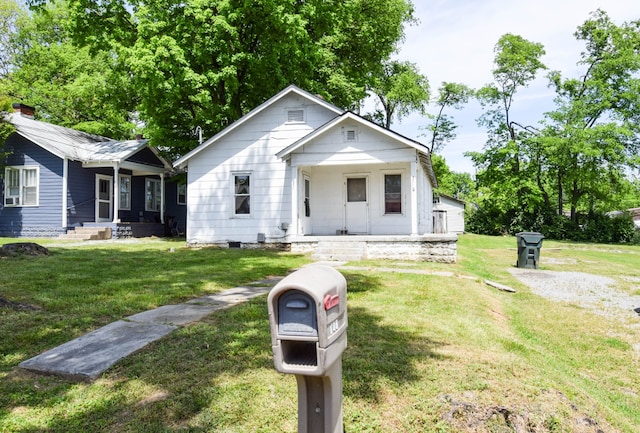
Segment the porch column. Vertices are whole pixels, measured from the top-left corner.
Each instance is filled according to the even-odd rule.
[[[164,173],[160,174],[161,193],[161,197],[160,216],[160,221],[163,225],[165,221],[164,219],[165,203],[165,190]]]
[[[298,166],[290,166],[291,175],[291,219],[289,230],[288,233],[296,235],[299,235],[299,212],[298,173]]]
[[[418,165],[416,159],[411,162],[410,174],[411,188],[410,192],[411,212],[411,235],[418,235],[418,218],[419,206],[424,205],[418,202],[418,187],[417,183],[418,175]]]
[[[68,223],[68,209],[67,211],[68,205],[68,159],[64,157],[63,162],[62,190],[62,216],[61,225],[64,230],[66,230]]]
[[[114,224],[119,222],[119,192],[120,188],[119,183],[119,164],[116,163],[114,166],[114,170],[113,193],[113,219],[112,221]]]

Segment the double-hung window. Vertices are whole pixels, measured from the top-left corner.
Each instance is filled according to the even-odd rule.
[[[384,204],[385,214],[402,214],[402,176],[399,174],[384,174]]]
[[[120,175],[119,180],[119,187],[120,191],[119,202],[119,208],[122,210],[131,210],[131,176],[127,175]]]
[[[233,186],[234,208],[234,215],[250,215],[251,211],[250,205],[251,191],[251,175],[248,173],[235,173],[233,176]]]
[[[180,205],[186,205],[187,189],[187,185],[185,184],[178,184],[177,187],[177,204]]]
[[[11,166],[5,168],[5,181],[4,202],[5,206],[21,207],[26,206],[38,206],[39,188],[39,167],[35,166]]]
[[[145,187],[145,210],[159,212],[161,204],[161,184],[160,180],[148,178],[146,178]]]

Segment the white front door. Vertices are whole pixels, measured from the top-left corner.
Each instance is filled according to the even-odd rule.
[[[113,220],[113,177],[99,174],[96,174],[96,207],[95,211],[96,217],[96,222],[109,222]]]
[[[368,234],[368,221],[369,217],[368,212],[368,176],[355,176],[347,177],[345,183],[346,187],[345,196],[346,200],[345,207],[345,227],[348,234]]]
[[[311,206],[312,206],[310,193],[311,189],[311,183],[310,176],[305,174],[303,177],[302,202],[302,234],[309,235],[312,233],[312,211]]]

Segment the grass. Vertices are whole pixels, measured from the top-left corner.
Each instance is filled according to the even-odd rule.
[[[343,357],[343,403],[346,432],[598,432],[637,432],[640,428],[638,327],[601,317],[576,305],[555,303],[535,295],[507,271],[516,261],[515,237],[461,236],[456,265],[378,261],[351,264],[358,267],[343,272],[348,282],[348,347]],[[277,373],[273,367],[265,297],[216,313],[195,324],[183,328],[118,363],[94,383],[72,383],[59,378],[34,375],[16,368],[21,361],[124,316],[286,272],[309,261],[307,257],[275,252],[184,248],[182,243],[169,240],[151,240],[145,243],[50,246],[50,257],[0,259],[0,297],[40,309],[26,310],[0,309],[0,432],[297,432],[297,391],[294,377]],[[640,248],[544,241],[541,257],[542,269],[596,273],[615,279],[618,289],[639,295]],[[485,278],[515,287],[516,294],[498,291],[482,283]],[[382,268],[421,270],[425,274],[378,271]]]

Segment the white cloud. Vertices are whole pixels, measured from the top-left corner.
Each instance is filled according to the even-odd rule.
[[[542,43],[547,53],[542,59],[550,70],[559,70],[566,77],[579,75],[580,71],[576,64],[584,47],[573,35],[577,28],[589,18],[589,14],[599,8],[605,11],[616,24],[640,19],[640,2],[631,2],[627,0],[608,0],[605,4],[597,0],[541,0],[535,1],[516,0],[508,3],[503,0],[414,0],[415,10],[419,23],[406,29],[406,39],[397,58],[416,63],[422,73],[427,76],[434,92],[443,81],[464,83],[476,89],[492,81],[491,70],[493,66],[494,47],[500,37],[507,33],[517,34],[530,41]],[[470,161],[462,157],[462,152],[469,150],[481,150],[486,137],[474,123],[480,113],[478,105],[471,104],[462,111],[452,113],[460,126],[457,140],[448,144],[443,154],[454,171],[474,172]],[[522,123],[533,124],[542,118],[543,112],[553,108],[553,92],[547,88],[547,80],[541,76],[515,102],[513,109],[523,118]],[[400,124],[395,123],[392,128],[409,137],[424,141],[419,127],[427,122],[418,116],[411,116]]]

